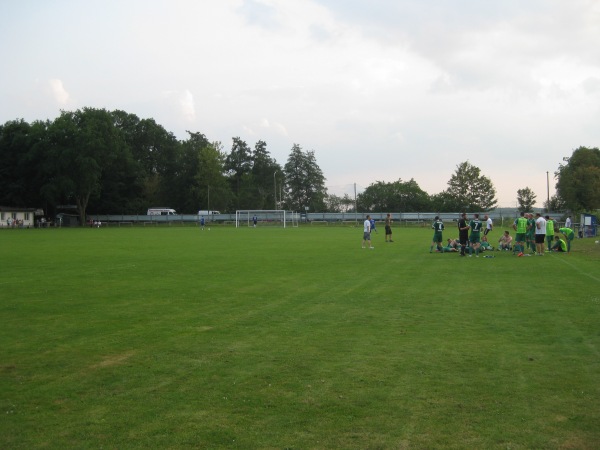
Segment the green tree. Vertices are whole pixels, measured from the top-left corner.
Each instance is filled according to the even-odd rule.
[[[266,142],[261,140],[256,143],[252,156],[252,166],[251,170],[252,180],[252,187],[254,194],[253,204],[252,208],[257,209],[279,209],[277,199],[277,186],[281,186],[281,181],[283,178],[283,171],[281,167],[270,155],[268,151]]]
[[[40,195],[40,189],[48,175],[44,172],[45,164],[45,149],[47,129],[50,122],[35,122],[30,124],[22,120],[14,120],[6,123],[0,127],[0,204],[14,206],[41,206],[47,209]]]
[[[463,206],[459,199],[458,199],[452,195],[447,191],[442,192],[431,196],[431,210],[438,212],[460,212]]]
[[[536,194],[528,187],[518,190],[517,192],[518,212],[527,212],[532,210],[536,203]]]
[[[343,213],[348,212],[354,209],[354,199],[350,198],[349,194],[344,194],[343,197],[334,194],[330,194],[325,197],[326,212],[339,213]]]
[[[232,199],[232,195],[229,184],[225,175],[224,167],[226,156],[222,149],[220,141],[198,146],[199,169],[196,178],[196,183],[198,187],[197,200],[198,209],[209,210],[217,210],[222,211],[227,210]]]
[[[253,208],[252,195],[251,168],[252,170],[252,153],[246,142],[242,140],[238,137],[234,137],[232,147],[230,152],[227,156],[225,162],[225,169],[229,177],[230,183],[234,196],[234,205],[236,209],[246,209]]]
[[[87,208],[91,198],[100,194],[101,190],[101,183],[103,172],[113,170],[126,159],[127,147],[122,133],[115,127],[110,113],[103,109],[85,108],[74,112],[64,112],[49,126],[49,150],[48,155],[53,174],[52,178],[46,181],[48,189],[56,189],[68,199],[76,203],[81,225],[85,224]]]
[[[564,211],[568,209],[563,199],[561,198],[557,195],[553,195],[550,199],[550,204],[546,200],[544,203],[544,207],[547,212],[559,212]]]
[[[142,191],[137,201],[138,205],[132,207],[131,212],[135,211],[140,212],[151,206],[162,205],[171,205],[173,184],[177,177],[176,163],[181,144],[172,133],[168,132],[152,119],[139,119],[136,115],[117,110],[111,113],[116,127],[123,131],[125,139],[130,149],[133,159],[136,163]]]
[[[481,175],[481,170],[477,167],[472,165],[467,161],[458,165],[456,171],[448,182],[447,194],[454,199],[456,205],[458,205],[460,210],[467,212],[488,211],[497,207],[496,191],[490,179],[485,176]]]
[[[390,183],[379,181],[370,185],[364,192],[359,195],[357,201],[359,210],[371,212],[399,211],[408,212],[418,212],[427,210],[430,205],[430,199],[428,194],[420,188],[418,184],[414,179],[404,182],[400,179]]]
[[[564,201],[567,208],[574,211],[591,211],[600,208],[600,150],[597,148],[580,147],[574,151],[570,158],[564,158],[566,164],[560,164],[558,170],[555,174],[558,180],[556,185],[557,195]]]
[[[284,181],[285,201],[287,208],[298,211],[304,211],[307,206],[309,211],[316,212],[325,210],[325,199],[327,192],[325,185],[325,178],[320,168],[317,163],[314,151],[303,152],[301,147],[297,144],[294,144],[284,168],[285,183]]]

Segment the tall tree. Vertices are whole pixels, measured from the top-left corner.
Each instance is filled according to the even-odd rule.
[[[523,188],[517,191],[517,196],[518,208],[519,212],[526,212],[531,211],[536,202],[536,194],[528,187]]]
[[[122,133],[115,127],[110,113],[103,109],[86,108],[73,112],[63,111],[59,117],[52,123],[49,129],[49,154],[55,176],[47,182],[55,185],[65,197],[76,203],[81,225],[85,224],[86,211],[91,197],[101,192],[101,182],[103,171],[107,171],[115,168],[123,161],[127,147]]]
[[[232,190],[234,194],[234,205],[236,209],[247,208],[252,208],[251,179],[250,173],[252,168],[252,153],[247,143],[238,137],[234,137],[231,150],[227,156],[225,162],[225,169],[228,173]]]
[[[447,194],[453,198],[462,211],[468,212],[487,211],[493,209],[497,206],[496,191],[490,179],[485,176],[481,175],[481,170],[477,167],[472,165],[467,161],[458,165],[456,171],[448,182]]]
[[[325,178],[320,168],[317,163],[314,151],[303,152],[301,147],[298,144],[294,144],[284,168],[285,181],[284,185],[285,197],[285,202],[288,208],[298,211],[303,211],[308,207],[310,211],[321,211],[325,209],[325,199],[327,192],[325,185]]]
[[[199,168],[196,178],[196,183],[198,187],[197,200],[198,209],[207,210],[218,210],[223,211],[227,209],[232,199],[232,194],[225,173],[224,167],[226,156],[222,150],[222,146],[220,142],[214,142],[198,147]]]
[[[39,191],[45,177],[43,172],[44,162],[44,153],[42,148],[44,143],[48,122],[35,122],[31,125],[23,120],[14,120],[6,123],[0,127],[0,204],[15,206],[41,206]]]
[[[430,205],[429,195],[419,187],[418,183],[414,179],[404,182],[400,179],[391,183],[379,181],[370,185],[365,191],[358,196],[358,207],[362,210],[372,212],[398,211],[409,212],[418,212],[427,210]]]
[[[565,158],[566,164],[560,164],[558,170],[555,174],[558,180],[556,185],[557,195],[563,199],[568,209],[575,211],[591,211],[600,208],[600,150],[597,148],[580,147],[574,151],[570,158]]]
[[[281,167],[270,155],[266,142],[260,140],[255,145],[252,155],[252,166],[251,170],[253,191],[254,195],[253,204],[252,208],[259,209],[279,209],[277,206],[277,192],[283,178],[283,172]]]

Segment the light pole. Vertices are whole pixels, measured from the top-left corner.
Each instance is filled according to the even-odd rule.
[[[547,212],[550,212],[550,204],[549,187],[549,173],[547,170]]]

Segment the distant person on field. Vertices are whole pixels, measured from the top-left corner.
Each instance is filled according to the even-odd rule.
[[[565,228],[572,228],[572,222],[570,214],[566,219],[565,226]]]
[[[515,244],[513,247],[513,253],[520,253],[524,251],[525,247],[528,220],[525,216],[525,212],[521,212],[519,217],[517,218],[513,224],[513,229],[516,231]]]
[[[554,244],[555,223],[553,219],[548,215],[545,216],[546,222],[546,237],[547,247],[548,247],[547,251],[551,251]]]
[[[532,254],[536,252],[535,235],[536,225],[536,221],[532,212],[525,215],[528,219],[528,224],[526,238],[526,247],[531,249]]]
[[[391,215],[389,212],[385,220],[385,242],[393,242],[392,237],[392,231],[391,227],[392,221]]]
[[[512,235],[511,237],[508,230],[504,232],[504,233],[500,238],[498,242],[499,243],[498,248],[498,250],[510,250],[512,247],[512,239],[513,241]]]
[[[485,235],[481,237],[481,251],[489,251],[494,250],[494,248],[488,241],[488,239],[486,235],[484,234]]]
[[[544,252],[546,232],[546,218],[542,217],[540,213],[536,213],[536,229],[535,233],[536,251],[537,256],[543,256]]]
[[[376,224],[375,219],[370,219],[371,228],[371,232],[373,232],[373,231],[377,233],[378,233],[376,229]]]
[[[561,252],[567,252],[567,245],[564,240],[560,239],[560,237],[556,235],[555,239],[554,244],[551,249],[552,251]]]
[[[486,225],[486,227],[484,231],[484,236],[487,236],[489,232],[491,232],[493,228],[493,222],[491,218],[486,214],[484,217]]]
[[[480,256],[479,255],[479,251],[481,243],[481,237],[482,223],[479,219],[479,214],[475,213],[472,219],[469,223],[470,233],[469,237],[469,241],[471,248],[475,250],[476,257]]]
[[[201,216],[200,222],[201,230],[204,230],[205,226],[205,220],[204,216]]]
[[[448,238],[446,246],[443,247],[443,252],[457,252],[459,251],[460,243],[456,240]]]
[[[365,244],[368,243],[370,249],[371,249],[375,248],[371,245],[371,224],[370,215],[367,215],[363,225],[363,235],[362,248],[365,248]]]
[[[571,243],[574,239],[575,235],[574,231],[570,228],[565,226],[566,227],[560,228],[559,229],[559,233],[561,233],[564,237],[566,241],[567,248],[567,252],[569,252],[570,254],[571,248]]]
[[[431,246],[430,247],[430,252],[431,254],[435,245],[437,253],[442,251],[442,247],[443,235],[444,225],[442,221],[439,216],[435,216],[435,218],[431,228],[435,231],[434,232]]]
[[[255,214],[253,217],[253,227],[256,227],[257,225],[257,217]]]
[[[462,213],[461,217],[457,224],[459,232],[459,240],[461,247],[460,256],[466,256],[465,251],[467,247],[468,240],[469,226],[466,219],[467,217],[466,213]]]

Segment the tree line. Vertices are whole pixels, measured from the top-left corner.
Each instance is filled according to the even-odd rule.
[[[306,151],[294,144],[283,167],[272,157],[265,142],[260,140],[252,147],[237,136],[232,139],[231,149],[226,151],[221,142],[212,142],[202,133],[188,131],[187,139],[179,140],[152,119],[141,119],[133,114],[118,110],[85,108],[75,111],[64,111],[54,120],[28,123],[21,119],[0,124],[0,205],[42,207],[48,216],[53,216],[60,205],[76,205],[81,222],[85,222],[86,214],[142,214],[151,206],[168,206],[184,213],[192,213],[200,209],[231,211],[238,209],[281,209],[316,212],[375,211],[393,211],[416,212],[488,211],[497,207],[496,193],[493,182],[467,161],[460,163],[442,193],[430,195],[421,189],[415,180],[373,183],[355,198],[327,194],[324,175],[317,162],[314,151]],[[598,209],[600,190],[600,150],[581,147],[556,170],[557,194],[548,206],[553,210],[568,209]],[[535,195],[528,187],[518,190],[519,207],[529,208],[535,204]]]

